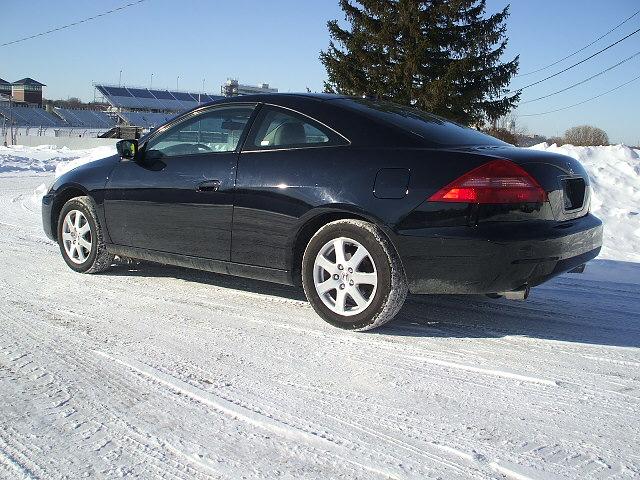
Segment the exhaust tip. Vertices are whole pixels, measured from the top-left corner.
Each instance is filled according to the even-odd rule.
[[[504,292],[500,292],[499,295],[503,296],[505,299],[512,300],[516,300],[523,301],[527,299],[529,295],[530,290],[529,286],[525,286],[516,290]]]

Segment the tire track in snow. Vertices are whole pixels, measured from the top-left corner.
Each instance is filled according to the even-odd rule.
[[[569,380],[559,380],[536,377],[506,370],[471,365],[420,355],[411,355],[397,352],[396,343],[385,340],[368,340],[351,336],[347,338],[354,342],[366,344],[371,347],[374,351],[380,348],[385,348],[390,355],[414,362],[421,362],[439,366],[450,369],[463,371],[528,383],[551,387],[567,388],[584,391],[602,396],[609,394],[619,395],[634,400],[638,400],[639,396],[602,387],[598,388],[580,384]],[[322,338],[331,342],[333,338],[319,329],[308,329],[280,323],[260,320],[247,316],[248,321],[292,330]],[[547,393],[546,396],[553,399],[557,399],[560,393]],[[548,347],[541,347],[537,345],[533,348],[544,352],[548,351]],[[410,346],[402,345],[403,351],[412,350]],[[507,343],[506,339],[498,337],[496,341]],[[399,364],[394,364],[392,368],[406,368]],[[371,359],[365,356],[363,361],[370,363]],[[531,349],[517,345],[516,346],[525,350]],[[415,369],[416,364],[412,363],[410,368]],[[344,342],[344,338],[340,337],[340,343]]]
[[[118,386],[111,380],[105,377],[104,380],[108,380],[107,384],[109,384],[111,388],[115,388],[120,392],[130,391],[132,395],[136,392],[129,387],[131,382],[126,379],[116,374],[116,378],[121,378],[121,384]],[[76,355],[73,359],[65,358],[65,364],[69,365],[74,364],[78,366],[84,365],[83,369],[90,372],[96,366],[82,361],[82,355]],[[342,457],[338,457],[347,462],[370,471],[375,471],[375,468],[369,466],[363,467],[359,464],[347,458]],[[176,399],[171,392],[162,390],[155,390],[154,392],[160,393],[164,396],[171,399],[172,403],[175,403]],[[47,336],[43,334],[38,340],[44,343],[46,343]],[[191,456],[183,453],[180,458],[190,459]],[[404,478],[400,472],[397,476],[392,475],[391,478]],[[178,402],[184,403],[184,398],[179,397]],[[138,444],[144,447],[147,445],[142,441]],[[167,447],[166,446],[165,442],[159,442],[161,446]],[[386,477],[388,476],[388,472],[384,472],[382,475]],[[197,465],[202,466],[202,462],[195,462]],[[128,429],[133,427],[127,424]],[[208,466],[207,470],[210,470],[211,466]],[[184,404],[186,408],[190,405]],[[327,438],[326,442],[331,442]],[[58,326],[56,327],[59,329],[62,327]],[[76,371],[77,367],[72,369]],[[105,372],[109,372],[108,368]],[[131,440],[129,437],[127,440]],[[35,334],[35,332],[30,333]]]
[[[338,338],[341,344],[345,343],[345,338],[358,343],[364,343],[371,347],[374,351],[382,347],[386,349],[392,355],[409,361],[409,367],[396,363],[391,368],[416,370],[416,362],[421,362],[439,366],[451,370],[457,370],[479,374],[483,376],[493,376],[510,380],[540,385],[548,387],[579,389],[602,396],[611,393],[635,399],[635,396],[608,389],[598,389],[568,381],[561,381],[530,376],[501,369],[494,369],[470,365],[419,355],[412,356],[396,352],[396,343],[385,340],[370,340],[346,336]],[[280,328],[318,337],[330,342],[334,341],[335,336],[322,330],[321,328],[306,328],[276,321],[281,318],[281,313],[264,311],[260,319],[245,314],[243,306],[238,306],[235,298],[233,304],[222,301],[197,301],[196,305],[222,308],[226,310],[236,310],[238,316],[250,322],[272,327]],[[538,393],[548,398],[551,402],[558,403],[563,396],[557,389],[554,393]],[[371,358],[364,356],[360,361],[372,363]],[[403,351],[411,350],[413,348],[404,344]],[[297,306],[301,306],[305,303],[296,301]],[[490,384],[488,388],[495,388],[495,384]],[[193,306],[193,302],[183,302],[188,304]],[[217,329],[213,326],[209,330]],[[504,341],[498,337],[497,341]],[[344,336],[344,331],[339,333]],[[274,321],[269,320],[272,316]],[[184,304],[180,300],[179,304]]]
[[[508,467],[503,460],[491,460],[489,455],[478,454],[478,446],[473,446],[472,453],[466,453],[458,448],[454,448],[432,440],[426,445],[456,458],[461,459],[482,477],[488,476],[493,477],[496,472],[513,479],[531,480],[540,478],[541,473],[537,469],[521,466],[512,462],[508,462]],[[361,415],[357,409],[351,420],[347,421],[334,417],[335,420],[351,426],[354,430],[360,430],[366,434],[370,434],[378,437],[389,444],[394,444],[402,449],[432,460],[431,453],[427,452],[424,447],[414,445],[409,441],[398,438],[391,433],[378,433],[376,427],[366,427],[363,422],[370,420],[370,415]],[[448,442],[457,445],[463,445],[469,443],[463,435],[454,435],[448,434],[446,438]],[[384,418],[380,418],[376,424],[379,431],[392,431]],[[393,425],[406,425],[407,418],[398,417],[388,422]],[[546,473],[543,478],[550,480],[560,478]],[[495,451],[492,457],[500,457],[500,451]],[[356,422],[358,416],[362,422]],[[440,459],[446,461],[446,458],[441,456]],[[331,399],[323,400],[330,403]],[[467,477],[471,476],[467,472]]]
[[[104,437],[109,437],[107,444],[112,443],[110,451],[117,451],[121,449],[137,460],[136,465],[144,465],[144,469],[152,469],[164,477],[182,480],[207,477],[196,470],[192,465],[173,460],[160,453],[162,448],[161,442],[152,436],[141,432],[127,421],[122,412],[127,409],[116,409],[89,397],[82,398],[83,403],[73,407],[57,400],[55,394],[65,388],[55,374],[47,372],[49,377],[47,385],[33,387],[37,392],[41,392],[43,386],[47,388],[40,394],[53,399],[51,404],[47,409],[49,415],[68,422],[67,427],[82,437],[82,444],[94,443],[99,445]],[[103,373],[100,384],[93,385],[95,390],[111,389],[119,392],[119,402],[137,403],[139,392],[132,388],[129,382],[117,375],[113,379]],[[76,372],[83,370],[87,372],[95,372],[95,366],[86,362],[77,353],[73,355],[59,354],[66,368]],[[56,352],[56,346],[48,345],[50,342],[42,332],[23,325],[21,334],[33,336],[41,346],[51,353]],[[26,458],[39,458],[40,454],[33,451],[32,447],[24,447]],[[97,421],[88,419],[86,409],[99,418],[98,424],[91,428],[89,423]],[[12,443],[17,442],[17,431],[13,430],[13,434],[7,437]],[[40,478],[48,478],[51,473],[51,467],[47,467],[48,475],[41,474]],[[9,318],[5,313],[0,311],[1,316]],[[28,351],[21,359],[29,355]],[[23,378],[28,378],[29,371]]]
[[[385,475],[387,475],[386,471],[384,474]],[[126,386],[125,389],[126,391]],[[399,476],[398,478],[400,478]],[[89,368],[89,367],[88,366],[88,368]],[[328,440],[327,439],[327,441],[328,441]]]
[[[94,350],[95,354],[120,365],[152,381],[163,385],[176,393],[184,395],[199,403],[206,405],[219,412],[233,418],[293,441],[305,443],[317,449],[329,452],[341,459],[373,474],[378,475],[384,478],[401,479],[405,478],[405,473],[389,466],[375,465],[368,464],[360,460],[355,460],[349,457],[352,453],[335,443],[309,432],[288,425],[277,420],[249,410],[213,394],[200,390],[189,384],[159,371],[133,359],[120,359],[100,350]]]
[[[14,440],[14,445],[12,446],[3,439],[3,436],[0,431],[0,466],[6,471],[12,473],[12,476],[6,478],[14,478],[31,479],[36,480],[42,477],[36,475],[31,469],[35,469],[41,472],[43,471],[33,463],[25,453],[25,449],[18,450],[15,445],[16,441]],[[30,467],[26,466],[30,463]]]
[[[466,474],[466,478],[471,478],[470,472],[463,468],[458,464],[450,461],[443,457],[416,446],[408,442],[391,435],[352,421],[346,421],[331,415],[327,415],[332,419],[349,427],[360,431],[384,442],[388,445],[394,445],[407,452],[420,456],[425,459],[445,466],[461,474]]]
[[[435,358],[415,355],[406,355],[397,353],[395,347],[389,347],[386,340],[376,341],[364,340],[351,335],[340,332],[341,335],[348,335],[345,337],[340,337],[339,341],[342,342],[347,338],[354,343],[365,344],[375,349],[384,348],[392,355],[409,360],[414,360],[451,369],[456,369],[479,374],[498,377],[511,380],[555,387],[559,385],[556,380],[540,378],[499,369],[474,366]],[[309,335],[313,335],[324,339],[330,341],[334,340],[335,335],[327,335],[327,332],[317,329],[304,328],[289,324],[274,322],[268,320],[258,319],[249,315],[243,314],[243,309],[228,303],[207,301],[200,304],[205,305],[223,307],[226,309],[234,309],[238,311],[240,316],[251,322],[300,332]],[[273,314],[281,319],[281,312]],[[270,314],[272,312],[264,312],[263,317]],[[405,351],[411,347],[402,346]],[[296,306],[301,306],[299,302],[296,301]],[[191,306],[194,302],[189,302]]]
[[[263,311],[262,318],[258,319],[253,316],[246,314],[246,307],[238,303],[237,295],[253,299],[257,297],[278,303],[283,303],[305,308],[310,311],[310,307],[307,302],[270,297],[266,295],[235,291],[229,292],[229,289],[213,288],[219,292],[234,295],[228,302],[223,300],[214,301],[210,300],[204,300],[194,301],[192,295],[188,300],[180,301],[172,300],[162,296],[157,297],[157,300],[180,305],[199,306],[206,308],[215,307],[234,311],[236,316],[250,322],[293,331],[307,335],[312,335],[330,342],[337,340],[342,343],[348,341],[369,346],[374,349],[385,348],[392,355],[409,360],[416,360],[450,369],[454,369],[512,380],[550,386],[558,386],[555,380],[540,378],[499,369],[495,369],[475,366],[429,357],[415,355],[411,356],[397,353],[395,344],[384,340],[365,340],[341,331],[337,334],[318,328],[307,328],[279,321],[282,317],[282,311],[275,312]],[[404,352],[412,348],[408,346],[402,346]],[[215,324],[211,328],[203,327],[208,330],[216,330]]]
[[[412,457],[408,457],[400,452],[394,452],[393,455],[387,453],[387,447],[397,447],[416,456],[454,471],[463,478],[472,478],[472,472],[458,464],[431,452],[391,435],[380,432],[363,424],[345,420],[325,412],[331,411],[329,403],[321,401],[327,409],[322,411],[322,419],[332,419],[336,425],[312,425],[313,420],[307,417],[294,416],[276,408],[272,404],[275,398],[276,391],[268,407],[269,413],[264,413],[265,408],[252,406],[248,399],[250,397],[258,397],[258,401],[264,398],[259,392],[245,391],[236,391],[233,396],[223,396],[219,394],[212,394],[217,398],[232,403],[238,408],[244,408],[270,419],[279,418],[281,423],[297,430],[307,428],[314,432],[319,432],[324,430],[323,435],[313,434],[334,443],[341,444],[340,438],[356,437],[358,445],[366,445],[368,450],[375,450],[380,447],[385,447],[376,453],[377,457],[388,456],[391,462],[397,461],[406,464],[423,465],[424,461]],[[171,378],[175,378],[175,372],[166,372],[160,367],[145,364],[146,367],[159,372]],[[184,380],[178,378],[177,380],[192,386],[199,391],[203,390],[189,377]],[[361,399],[362,408],[371,408],[370,398],[368,402]],[[299,423],[306,423],[305,427],[294,426],[294,422]],[[330,395],[333,401],[339,396],[334,393]],[[290,417],[294,420],[285,422],[282,418]],[[334,432],[334,435],[325,434],[326,431]],[[346,429],[341,429],[337,425],[346,426]],[[296,389],[298,385],[287,384]],[[277,392],[285,396],[287,392]],[[318,401],[319,399],[315,397],[311,401]],[[361,434],[367,436],[366,441]],[[204,394],[211,394],[205,390]],[[339,435],[337,440],[335,434]]]
[[[468,453],[452,447],[438,443],[431,443],[434,447],[464,460],[470,464],[475,465],[487,474],[497,473],[504,477],[513,480],[536,480],[544,477],[545,480],[560,480],[560,477],[545,472],[531,471],[532,469],[499,460],[490,460],[486,456],[475,451]]]
[[[392,422],[385,421],[392,407],[386,405],[380,405],[383,412],[373,412],[370,396],[356,401],[360,405],[344,409],[353,418],[345,420],[329,413],[337,401],[342,404],[353,401],[352,397],[320,389],[300,388],[300,385],[287,383],[285,385],[300,391],[293,393],[293,397],[299,397],[299,392],[316,392],[303,403],[321,404],[322,419],[331,419],[335,425],[322,427],[338,434],[342,437],[355,436],[360,444],[367,445],[367,450],[382,447],[380,455],[387,451],[394,451],[392,460],[400,462],[410,469],[412,464],[417,466],[427,464],[439,465],[457,474],[462,478],[483,477],[487,475],[477,474],[475,466],[466,467],[429,450],[431,445],[420,441],[421,445],[399,437],[406,436],[392,428],[389,433],[385,433]],[[252,407],[251,398],[255,398],[260,405],[265,393],[244,389],[234,391],[234,395],[221,397],[239,406],[259,413],[265,409]],[[290,415],[273,408],[273,404],[279,403],[292,393],[273,389],[268,406],[269,413],[262,413],[270,418],[276,417],[281,419]],[[202,383],[193,380],[193,375],[181,370],[183,381],[200,390]],[[406,425],[408,418],[395,414],[395,425]],[[166,372],[162,367],[146,365],[171,377],[175,375],[175,371]],[[375,423],[379,428],[367,426],[371,421],[373,415],[374,419],[379,414],[383,416]],[[293,417],[295,423],[303,420],[299,417]],[[178,366],[172,363],[172,368]],[[317,432],[321,429],[315,426]],[[216,393],[216,397],[222,396]],[[293,425],[290,421],[287,425]]]
[[[462,364],[421,356],[410,356],[403,356],[409,360],[414,360],[441,366],[448,368],[462,370],[468,372],[477,373],[512,380],[554,387],[558,387],[558,382],[554,380],[545,379],[516,373],[498,369],[493,369]]]

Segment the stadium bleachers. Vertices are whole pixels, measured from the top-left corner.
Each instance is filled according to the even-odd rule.
[[[166,110],[175,111],[180,111],[185,108],[180,101],[177,100],[169,91],[155,90],[150,90],[154,97],[161,101],[164,106],[165,104]]]
[[[117,120],[111,117],[106,113],[102,111],[91,110],[73,109],[56,108],[55,113],[65,121],[70,127],[101,128],[109,128],[114,126],[117,122]]]
[[[57,128],[72,127],[90,128],[94,129],[103,128],[109,128],[113,126],[117,123],[117,119],[109,117],[105,112],[89,110],[80,110],[56,108],[55,115],[41,108],[30,106],[29,107],[14,105],[10,110],[8,102],[0,102],[0,117],[6,117],[7,123],[12,116],[15,126],[24,127],[53,127]]]
[[[104,96],[108,103],[117,108],[144,110],[160,110],[177,112],[193,108],[203,103],[207,103],[223,97],[215,96],[203,93],[193,93],[141,88],[123,87],[118,87],[106,85],[96,85],[96,89]]]
[[[120,115],[128,124],[146,128],[153,128],[161,125],[175,116],[175,114],[165,113],[143,112],[121,112]]]
[[[50,113],[43,109],[36,107],[26,107],[14,105],[10,110],[8,103],[2,102],[0,105],[0,116],[4,117],[8,120],[12,117],[15,125],[20,126],[47,127],[63,127],[68,126],[62,119]]]
[[[157,127],[174,117],[178,113],[224,97],[199,93],[128,87],[120,87],[105,85],[96,85],[96,89],[102,94],[109,104],[117,110],[118,114],[95,110],[57,108],[51,113],[41,108],[30,106],[13,105],[11,114],[8,102],[0,102],[0,124],[4,116],[7,120],[12,116],[14,125],[28,127],[82,128],[95,129],[109,129],[119,124],[118,117],[122,120],[122,124],[127,124],[147,129]]]

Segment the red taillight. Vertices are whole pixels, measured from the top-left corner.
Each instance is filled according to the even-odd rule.
[[[437,202],[449,202],[491,204],[520,203],[538,203],[546,201],[546,193],[531,175],[513,162],[505,160],[494,160],[470,171],[443,188],[430,197],[428,201]]]

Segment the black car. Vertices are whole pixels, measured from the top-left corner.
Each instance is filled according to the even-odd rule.
[[[356,330],[372,329],[395,317],[407,294],[489,294],[524,299],[530,288],[568,270],[578,269],[599,254],[602,240],[602,222],[590,213],[589,177],[577,160],[560,155],[517,148],[487,135],[418,110],[379,101],[331,95],[271,94],[228,98],[188,111],[141,139],[118,142],[118,155],[86,164],[59,177],[43,200],[43,225],[48,236],[58,242],[65,262],[77,272],[94,273],[110,267],[115,255],[294,285],[302,285],[310,303],[323,319],[339,327]]]

